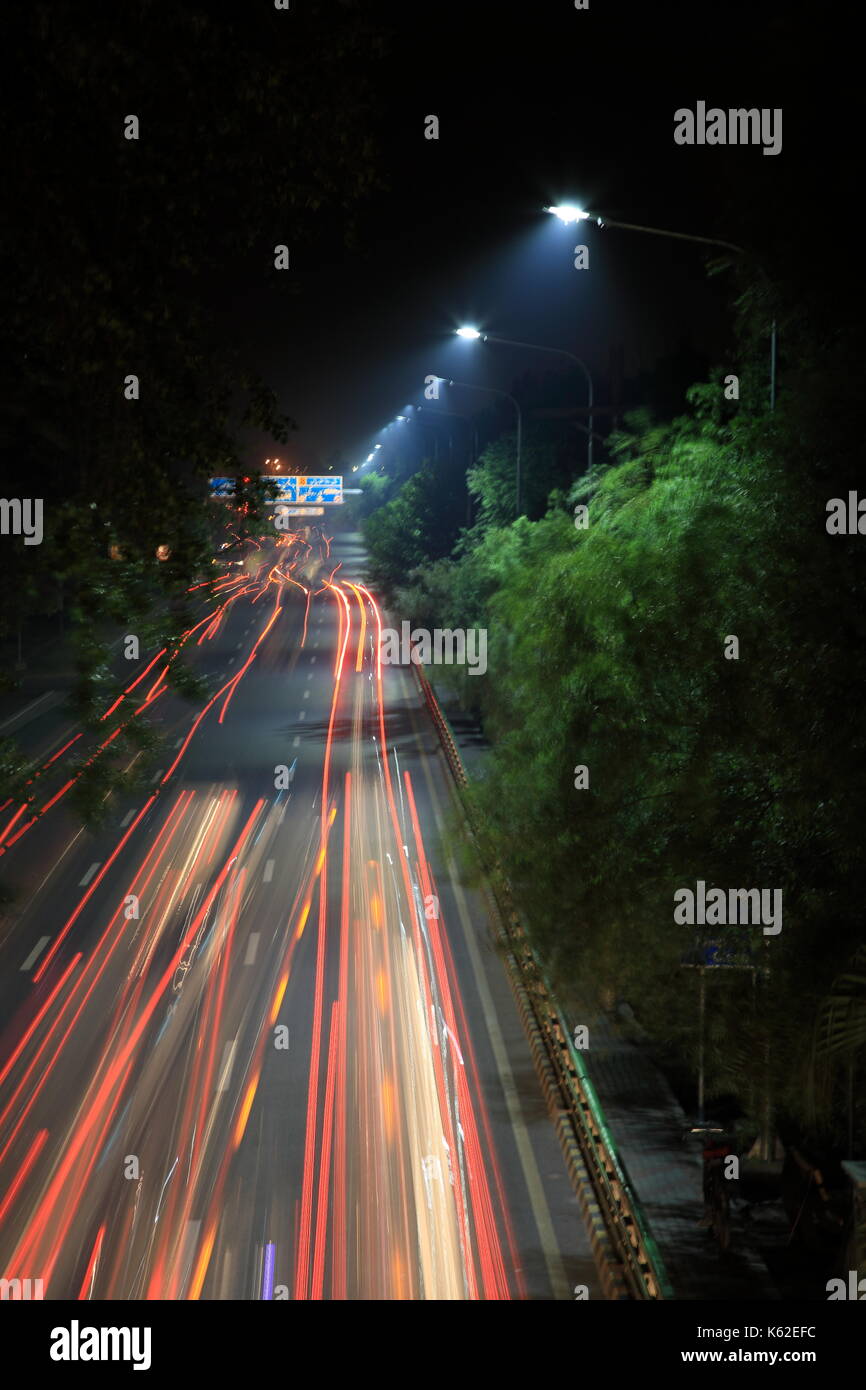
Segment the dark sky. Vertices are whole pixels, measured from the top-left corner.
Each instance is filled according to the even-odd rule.
[[[525,369],[555,368],[555,359],[454,340],[452,328],[466,320],[499,335],[571,349],[603,378],[612,346],[622,345],[627,374],[649,366],[684,339],[712,358],[723,353],[730,325],[723,276],[708,282],[701,248],[617,229],[565,228],[540,210],[549,202],[574,201],[623,220],[739,240],[745,231],[759,243],[763,229],[749,208],[737,207],[738,188],[749,203],[755,190],[782,217],[796,167],[807,170],[820,116],[809,94],[815,49],[809,38],[809,12],[788,4],[665,4],[591,0],[589,11],[577,11],[570,0],[546,0],[521,6],[444,1],[435,5],[369,3],[363,11],[389,37],[387,56],[372,73],[377,106],[372,118],[388,186],[360,210],[355,244],[347,249],[338,219],[324,214],[316,243],[292,249],[293,298],[273,298],[254,282],[232,289],[227,307],[230,321],[300,427],[281,456],[302,471],[322,467],[334,452],[360,463],[377,431],[408,401],[419,401],[424,375],[432,371],[505,388]],[[782,153],[766,157],[759,146],[686,148],[674,144],[674,110],[702,101],[720,107],[784,108]],[[577,240],[590,246],[590,271],[574,270],[571,251]],[[440,140],[424,139],[424,118],[434,112],[440,119]],[[274,450],[251,439],[251,464]],[[455,405],[456,410],[482,406],[481,396]]]

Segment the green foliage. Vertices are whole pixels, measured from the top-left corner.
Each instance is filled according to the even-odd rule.
[[[239,431],[244,424],[283,443],[294,426],[214,308],[229,287],[256,277],[276,293],[291,293],[292,277],[274,271],[274,245],[310,243],[327,211],[351,232],[356,206],[378,184],[374,148],[364,129],[378,39],[354,6],[312,2],[291,18],[291,35],[271,5],[257,13],[186,3],[89,8],[38,0],[9,16],[6,41],[17,57],[4,85],[0,135],[16,158],[3,162],[0,254],[10,268],[0,329],[0,447],[7,495],[43,498],[45,537],[39,547],[5,536],[0,551],[0,641],[14,653],[20,640],[25,661],[36,620],[63,616],[76,679],[72,703],[91,727],[120,688],[110,675],[110,641],[120,632],[137,634],[143,652],[175,647],[190,614],[186,591],[209,561],[213,539],[207,480],[212,474],[245,475]],[[256,478],[242,488],[246,510],[236,516],[244,536],[261,525],[268,484]],[[101,762],[83,778],[75,802],[90,815],[108,784],[110,768]],[[182,655],[171,667],[170,683],[192,698],[202,694]],[[123,138],[127,113],[140,117],[139,140]],[[341,101],[322,106],[321,93],[338,88]],[[128,376],[138,377],[139,399],[128,398]]]
[[[488,677],[463,684],[482,711],[493,748],[486,777],[470,790],[486,828],[486,849],[504,863],[539,950],[562,991],[628,998],[652,1036],[694,1068],[697,1049],[697,976],[682,967],[695,935],[673,921],[674,891],[702,879],[710,886],[782,889],[783,931],[771,939],[749,928],[752,969],[708,976],[707,1079],[710,1094],[732,1093],[755,1115],[768,1084],[776,1112],[837,1138],[842,1130],[839,1076],[862,1052],[862,976],[862,912],[866,883],[859,831],[866,818],[865,735],[850,696],[866,678],[866,571],[857,539],[827,537],[825,503],[855,459],[857,434],[849,373],[850,335],[840,334],[836,352],[822,335],[791,369],[775,415],[724,401],[720,374],[690,390],[688,412],[667,426],[638,413],[608,443],[613,463],[575,481],[540,521],[507,522],[508,446],[491,449],[471,480],[480,513],[450,558],[420,564],[398,528],[379,531],[379,565],[406,576],[395,592],[402,613],[429,627],[484,626],[488,631]],[[815,1019],[821,1013],[820,1078],[825,1104],[816,1107]],[[589,503],[589,528],[576,529],[570,512],[577,501]],[[589,790],[574,787],[576,766],[589,767]],[[739,638],[739,660],[725,659],[725,638]],[[818,402],[828,399],[836,409],[829,423]],[[744,374],[760,375],[747,356]]]
[[[476,527],[483,530],[510,525],[516,514],[516,476],[517,462],[516,435],[507,435],[489,444],[467,476],[468,488],[475,502]],[[544,515],[548,494],[558,479],[557,454],[554,445],[542,436],[530,434],[521,441],[521,513],[533,517]]]
[[[363,529],[371,560],[371,574],[380,588],[390,595],[403,577],[424,562],[442,557],[448,553],[454,540],[454,532],[441,508],[438,481],[432,469],[425,467],[411,477],[393,498],[365,519]]]

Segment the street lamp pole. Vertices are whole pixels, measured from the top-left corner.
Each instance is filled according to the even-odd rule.
[[[544,345],[526,343],[484,333],[480,333],[481,341],[489,342],[532,351],[541,351],[565,357],[578,365],[583,374],[587,384],[588,398],[587,468],[591,472],[593,461],[593,422],[594,392],[593,381],[588,368],[581,358],[565,350]]]
[[[582,210],[571,205],[545,208],[566,224],[591,219],[602,229],[607,226],[722,248],[741,256],[749,255],[747,249],[725,240],[624,222]],[[775,411],[776,392],[777,328],[775,319],[771,323],[770,362],[770,408]]]
[[[589,213],[587,217],[595,220],[598,226],[602,228],[607,226],[630,230],[724,248],[741,255],[747,254],[745,249],[736,244],[724,240],[642,225],[629,223],[611,219],[603,216]]]

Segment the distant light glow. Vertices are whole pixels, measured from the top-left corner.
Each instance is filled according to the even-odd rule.
[[[381,443],[376,443],[374,447],[375,450],[378,450],[382,448],[382,447]]]
[[[479,330],[471,326],[466,325],[461,327],[456,330],[456,335],[468,340],[476,340],[480,338],[481,334]]]
[[[396,417],[396,420],[401,422],[405,422],[406,418],[406,416],[401,414]]]
[[[544,210],[554,215],[565,224],[575,223],[589,219],[590,214],[574,205],[566,204],[567,205],[551,206]]]

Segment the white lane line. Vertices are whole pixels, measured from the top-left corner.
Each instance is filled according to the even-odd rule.
[[[174,746],[175,749],[179,749],[184,740],[182,735],[176,742]]]
[[[309,699],[310,693],[309,691],[305,691],[303,696],[304,700]]]
[[[315,655],[311,655],[311,664],[315,664],[317,659]]]
[[[305,720],[306,716],[306,711],[303,710],[299,713],[298,720],[301,721]]]
[[[296,735],[293,740],[292,747],[297,748],[300,743],[300,736]]]
[[[306,677],[306,681],[309,682],[312,680],[312,672],[308,672]]]
[[[225,1044],[220,1074],[217,1089],[218,1092],[223,1092],[228,1089],[237,1043],[237,1037]]]
[[[29,970],[50,940],[50,936],[46,935],[41,937],[20,968],[21,972]]]
[[[263,877],[263,882],[268,883],[272,881],[275,864],[275,860],[272,858],[266,861]]]
[[[244,643],[240,642],[235,646],[237,651],[241,650],[243,644]]]
[[[160,768],[154,775],[151,780],[151,784],[156,783],[160,779],[163,774],[163,769]]]
[[[124,819],[121,823],[121,828],[126,828],[137,813],[135,809],[130,810]]]
[[[245,966],[253,965],[255,962],[260,936],[260,932],[252,932],[249,937],[244,962]]]
[[[83,887],[87,886],[100,867],[102,861],[97,861],[91,865],[91,866],[80,881],[79,886]]]
[[[76,832],[66,847],[54,862],[29,900],[29,904],[31,907],[39,894],[56,871],[62,861],[72,848],[79,838],[83,836],[85,832],[83,827]]]
[[[229,659],[228,665],[231,666],[235,664],[236,657],[233,657]]]

